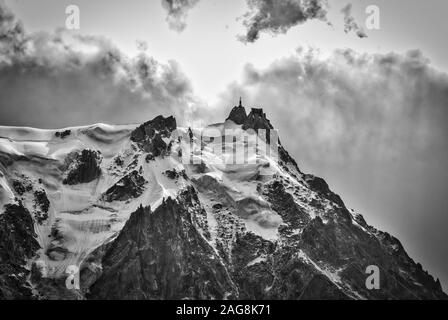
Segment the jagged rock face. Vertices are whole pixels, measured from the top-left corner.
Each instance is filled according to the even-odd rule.
[[[194,208],[197,200],[194,190],[190,189],[181,194],[178,203],[170,198],[153,212],[148,208],[141,207],[135,212],[131,216],[123,230],[106,253],[103,260],[103,272],[101,276],[92,286],[88,297],[96,299],[181,299],[185,298],[202,299],[222,299],[234,293],[230,280],[223,265],[219,263],[219,258],[199,232],[197,223],[194,216],[201,207]]]
[[[341,299],[349,299],[349,297],[325,276],[318,272],[309,264],[300,258],[298,254],[297,248],[280,245],[275,245],[249,233],[236,240],[235,246],[233,252],[234,271],[233,275],[239,289],[239,299]]]
[[[207,233],[208,225],[195,224],[195,216],[203,214],[194,188],[184,192],[176,201],[169,199],[154,212],[141,208],[134,212],[120,235],[109,248],[102,261],[103,269],[101,276],[91,287],[89,298],[132,299],[228,298],[243,299],[351,299],[355,298],[384,299],[433,299],[446,298],[439,284],[408,257],[398,240],[378,232],[379,237],[366,233],[353,223],[351,216],[344,207],[325,216],[326,223],[320,217],[310,218],[308,213],[295,203],[294,198],[278,180],[265,185],[260,192],[284,220],[278,241],[269,241],[243,228],[237,231],[232,238],[227,238],[225,230],[215,252],[210,245],[211,236]],[[381,291],[369,290],[365,287],[365,269],[373,260],[382,268]],[[399,273],[417,280],[419,284],[413,284]],[[223,210],[223,204],[215,204],[212,208],[216,211]],[[229,245],[232,249],[228,252],[223,248]],[[227,222],[218,218],[218,224]],[[397,248],[391,252],[385,248]],[[197,283],[208,284],[202,287]]]
[[[159,116],[145,123],[140,126],[131,133],[131,140],[136,142],[140,142],[144,141],[148,138],[152,138],[157,131],[165,135],[165,136],[169,136],[170,133],[175,130],[177,126],[175,118],[171,116],[167,118]]]
[[[248,116],[244,107],[240,105],[241,106],[235,106],[231,111],[229,117],[225,120],[232,120],[235,124],[242,125],[243,130],[252,129],[256,131],[260,129],[267,129],[265,130],[274,129],[270,122],[266,117],[266,115],[263,111],[263,109],[256,108],[252,108]]]
[[[0,216],[0,299],[28,299],[32,297],[30,286],[27,282],[27,278],[29,271],[24,267],[28,259],[32,258],[40,247],[36,239],[36,235],[34,231],[33,221],[29,211],[20,204],[18,205],[9,205],[5,206],[4,211]]]
[[[185,170],[180,171],[180,172],[174,169],[172,170],[166,170],[164,174],[169,178],[174,180],[178,180],[181,177],[185,179],[188,179],[188,177],[185,172]]]
[[[342,207],[344,206],[344,204],[342,200],[339,196],[339,195],[332,193],[328,185],[325,181],[324,179],[308,174],[305,174],[304,177],[305,180],[308,184],[311,189],[324,195],[328,200],[332,201]]]
[[[45,190],[36,190],[34,193],[35,210],[34,215],[38,223],[41,224],[48,218],[48,212],[50,204],[50,202],[46,194]]]
[[[266,117],[266,115],[263,111],[263,109],[252,108],[251,111],[248,116],[242,127],[244,130],[251,129],[257,130],[262,129],[273,129],[273,127],[270,122]]]
[[[115,201],[125,201],[130,199],[139,197],[143,192],[144,186],[147,182],[139,173],[137,170],[132,171],[132,172],[121,179],[114,185],[106,191],[106,192],[102,197],[103,200],[108,202]]]
[[[149,154],[148,159],[152,160],[157,157],[169,151],[169,145],[162,138],[169,138],[171,134],[177,127],[176,121],[174,117],[163,118],[163,116],[159,116],[154,119],[147,122],[140,126],[131,133],[131,141],[136,142],[140,148]]]
[[[101,174],[101,170],[100,166],[101,160],[101,156],[99,152],[91,150],[82,150],[82,153],[76,153],[69,155],[66,160],[66,166],[68,167],[66,171],[66,176],[63,182],[64,184],[73,185],[90,182],[98,178]]]
[[[225,120],[230,120],[234,122],[236,124],[241,125],[245,123],[247,119],[247,116],[245,108],[241,106],[235,106],[231,111],[228,118]]]

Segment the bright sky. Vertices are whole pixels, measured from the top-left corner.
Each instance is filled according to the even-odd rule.
[[[218,95],[229,83],[239,79],[244,65],[249,62],[258,67],[264,67],[276,59],[291,55],[299,45],[308,45],[317,47],[325,53],[334,49],[348,47],[360,52],[404,52],[410,49],[420,49],[438,69],[448,70],[446,32],[448,28],[448,21],[445,16],[448,6],[447,0],[432,0],[430,7],[427,1],[389,0],[350,0],[353,5],[353,14],[358,22],[363,24],[366,18],[365,9],[368,5],[376,5],[380,8],[381,18],[381,29],[368,31],[368,38],[360,39],[353,33],[348,35],[344,33],[340,9],[349,2],[341,0],[330,1],[332,7],[329,17],[334,26],[332,27],[321,21],[311,21],[299,26],[294,27],[285,35],[272,36],[268,34],[262,34],[261,38],[253,44],[244,44],[236,40],[237,35],[245,32],[240,21],[236,20],[246,12],[246,2],[241,0],[203,0],[189,12],[187,29],[180,33],[170,30],[165,20],[166,14],[159,0],[135,0],[131,1],[113,0],[41,0],[37,1],[21,0],[5,0],[23,22],[28,31],[52,30],[65,25],[65,8],[70,4],[79,5],[81,16],[81,34],[102,35],[110,39],[122,50],[131,56],[137,52],[136,40],[145,40],[148,44],[148,53],[160,61],[176,60],[192,82],[196,93],[209,104],[214,104]]]

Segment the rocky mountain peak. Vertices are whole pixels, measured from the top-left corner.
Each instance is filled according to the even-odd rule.
[[[231,111],[228,118],[225,120],[231,120],[235,123],[239,125],[240,125],[244,124],[247,119],[247,114],[245,109],[242,105],[242,102],[240,97],[239,105],[234,107]]]
[[[234,107],[231,111],[228,118],[225,120],[232,120],[235,124],[242,125],[244,130],[251,129],[257,130],[260,129],[267,129],[265,130],[274,129],[270,122],[267,118],[265,113],[264,113],[262,108],[252,108],[248,116],[245,109],[245,108],[242,104],[241,98],[240,97],[239,105]]]
[[[168,149],[168,145],[164,142],[162,138],[169,138],[172,132],[177,129],[177,124],[175,118],[172,116],[166,118],[162,116],[157,116],[157,117],[143,124],[134,130],[131,134],[131,141],[136,142],[142,150],[148,153],[148,159],[152,159],[156,157],[165,153]]]
[[[273,129],[273,127],[270,122],[267,118],[265,113],[264,113],[262,108],[252,108],[242,128],[246,130],[250,128],[255,130],[262,129],[267,129],[265,130]]]
[[[172,116],[166,118],[160,115],[153,119],[144,123],[134,130],[131,134],[131,140],[135,142],[143,142],[144,140],[153,138],[157,134],[155,133],[160,133],[164,136],[169,136],[171,132],[175,130],[177,127],[176,119]]]

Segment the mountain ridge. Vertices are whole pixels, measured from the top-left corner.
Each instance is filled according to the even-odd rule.
[[[397,239],[368,225],[362,216],[347,209],[341,198],[331,190],[324,179],[301,172],[296,162],[281,145],[259,136],[259,132],[274,130],[262,109],[252,108],[248,115],[241,103],[231,110],[226,122],[212,126],[217,139],[203,139],[204,132],[196,128],[178,127],[175,118],[159,116],[141,125],[111,126],[102,124],[67,129],[34,131],[28,128],[0,128],[0,141],[0,203],[3,207],[20,204],[33,222],[33,232],[25,234],[24,246],[32,251],[27,257],[20,285],[28,294],[9,294],[12,285],[8,281],[1,290],[4,298],[175,299],[447,299],[440,283],[409,257]],[[258,139],[255,154],[248,154],[245,163],[225,163],[238,146],[247,146],[246,136]],[[72,265],[80,268],[80,289],[74,292],[65,288],[66,268]],[[366,286],[366,267],[376,265],[380,272],[380,289],[369,290]],[[278,146],[278,158],[262,152]],[[235,132],[235,140],[225,141],[226,129]],[[0,278],[11,279],[10,271],[2,269]],[[217,141],[221,137],[224,141],[222,153],[217,153],[221,146]],[[188,150],[191,162],[184,162]]]

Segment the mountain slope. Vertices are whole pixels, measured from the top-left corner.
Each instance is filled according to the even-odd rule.
[[[397,239],[368,225],[361,215],[348,210],[340,197],[331,191],[323,179],[302,172],[273,134],[273,127],[261,109],[252,109],[249,115],[241,105],[234,108],[225,122],[209,126],[204,130],[177,127],[175,118],[158,117],[141,125],[111,126],[102,124],[59,130],[42,130],[27,128],[0,127],[0,204],[3,208],[0,217],[0,241],[8,243],[7,230],[14,227],[14,221],[10,221],[11,208],[15,208],[30,221],[15,250],[19,258],[13,269],[4,262],[11,249],[5,246],[0,247],[3,298],[164,299],[446,299],[440,284],[409,257]],[[65,289],[66,268],[73,265],[80,267],[80,290]],[[380,288],[371,290],[366,287],[366,267],[376,265],[380,272]],[[257,138],[256,153],[237,154]],[[10,279],[19,267],[24,270],[19,282],[2,279]],[[230,131],[233,137],[221,144]],[[239,155],[247,161],[235,162]]]

